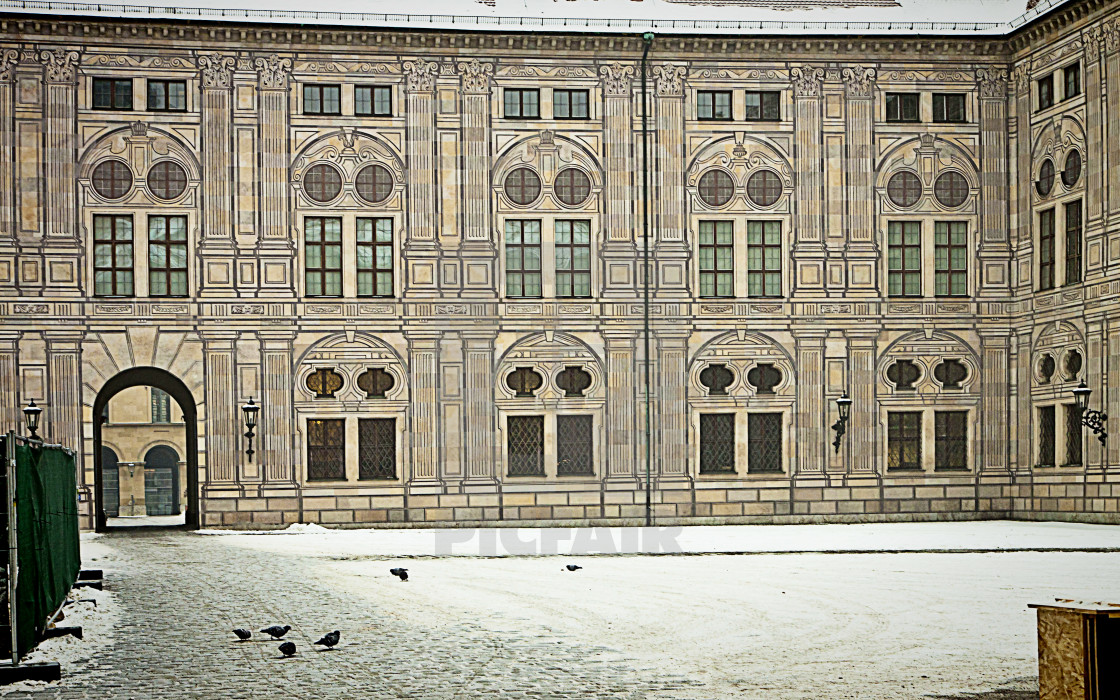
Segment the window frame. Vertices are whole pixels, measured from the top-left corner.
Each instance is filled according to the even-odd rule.
[[[147,218],[148,274],[148,296],[155,298],[185,298],[190,296],[189,254],[189,220],[185,214],[149,214]],[[176,273],[182,273],[184,291],[180,294],[173,293],[172,276]],[[182,220],[182,240],[176,240],[172,238],[172,220]],[[153,240],[153,224],[162,218],[164,240]],[[181,249],[183,256],[183,266],[172,266],[172,249]],[[154,283],[157,275],[163,275],[166,293],[158,294],[153,291],[156,285]],[[153,251],[163,248],[165,265],[157,267],[153,260]]]
[[[1039,232],[1038,245],[1038,291],[1048,291],[1055,288],[1056,248],[1056,207],[1049,208],[1038,211],[1038,228]]]
[[[507,414],[506,419],[506,463],[505,476],[511,478],[542,478],[546,476],[544,447],[546,439],[545,413],[533,413],[531,414]],[[514,447],[514,429],[512,425],[514,421],[530,421],[539,424],[539,443],[528,447],[535,448],[532,457],[536,462],[536,468],[531,471],[527,470],[514,473],[513,469],[515,456]],[[528,456],[528,450],[519,450],[517,454],[519,458]]]
[[[1074,62],[1064,67],[1062,76],[1063,92],[1063,101],[1074,98],[1082,93],[1080,62]],[[1073,91],[1070,90],[1071,78],[1074,86]]]
[[[305,216],[303,220],[304,248],[303,252],[304,262],[304,295],[308,297],[321,298],[340,298],[344,296],[345,292],[343,281],[343,248],[342,217],[324,216]],[[337,273],[338,294],[329,294],[324,292],[329,273]],[[327,245],[338,248],[338,267],[327,267]],[[326,225],[328,221],[338,222],[338,240],[326,241],[327,229]],[[309,250],[313,247],[319,248],[320,265],[316,267],[311,267],[308,262]],[[319,241],[308,241],[310,223],[315,221],[319,222]],[[312,293],[310,281],[312,273],[319,275],[319,293]]]
[[[1041,111],[1052,107],[1055,103],[1053,72],[1036,80],[1037,107],[1037,111]]]
[[[965,93],[951,92],[935,92],[932,96],[932,123],[960,124],[967,123],[967,101]],[[960,119],[949,119],[949,106],[948,102],[949,98],[960,100]]]
[[[587,219],[554,219],[553,259],[555,272],[555,297],[568,299],[583,298],[593,298],[592,278],[591,221]],[[586,243],[576,243],[576,224],[586,224]],[[576,277],[586,278],[587,294],[576,294]],[[563,249],[568,251],[569,268],[565,270],[560,268],[560,253]],[[576,268],[576,254],[581,251],[586,254],[586,268]],[[568,226],[567,243],[561,243],[562,233],[560,229],[563,224]],[[564,286],[562,279],[567,278],[567,293],[562,293]]]
[[[733,412],[722,411],[700,412],[699,417],[697,447],[699,452],[697,467],[698,475],[721,475],[737,473],[737,464],[736,425],[737,415]],[[729,466],[721,465],[713,466],[707,461],[714,458],[713,453],[721,445],[725,451],[730,444],[730,452],[732,460]],[[718,428],[725,429],[730,426],[730,434],[721,436],[713,443],[713,438],[710,434],[706,435],[708,431]],[[725,424],[721,426],[711,425],[717,420]]]
[[[505,220],[503,241],[504,281],[504,296],[508,298],[523,299],[544,298],[543,277],[543,223],[541,219],[529,219],[511,218]],[[537,251],[537,265],[535,269],[525,267],[526,262],[525,251],[534,247]],[[526,225],[535,223],[537,239],[535,243],[525,243]],[[525,294],[526,284],[526,275],[536,275],[536,294]],[[521,294],[511,294],[511,275],[518,275]],[[517,250],[519,267],[515,269],[510,266],[511,249]],[[510,242],[511,224],[517,226],[518,242]]]
[[[748,448],[747,453],[747,474],[781,474],[785,472],[783,468],[784,412],[748,412],[747,417]],[[772,460],[775,465],[772,469],[755,466],[763,461],[762,456],[765,452],[762,443],[776,443],[776,454]],[[764,421],[771,421],[775,424],[770,426],[771,430],[776,425],[776,436],[771,432],[764,436],[756,435],[756,428]]]
[[[341,84],[333,83],[303,83],[302,88],[302,114],[309,116],[341,116]],[[325,108],[326,104],[326,92],[329,88],[337,92],[334,97],[337,108],[333,111],[329,111]],[[309,109],[308,91],[318,92],[317,101],[318,108],[314,110]]]
[[[1036,406],[1036,413],[1038,424],[1038,429],[1035,435],[1037,441],[1036,468],[1051,468],[1057,466],[1057,438],[1056,409],[1055,405],[1046,405],[1044,406]],[[1051,416],[1048,422],[1044,416]],[[1044,460],[1049,456],[1049,461]]]
[[[553,90],[553,118],[559,120],[586,120],[590,119],[591,111],[591,105],[590,90],[582,89],[557,88]],[[574,114],[572,97],[576,95],[582,95],[584,100],[583,105],[583,116]],[[562,94],[566,99],[567,115],[560,115],[558,107],[561,103],[559,98]]]
[[[938,472],[949,471],[969,471],[969,410],[935,410],[934,415],[934,470]],[[950,458],[959,453],[960,460],[957,464]],[[959,427],[948,424],[959,419]],[[954,429],[960,427],[960,433],[955,433]],[[954,452],[955,447],[959,452]]]
[[[760,122],[770,122],[781,121],[781,91],[775,90],[746,90],[745,95],[745,121]],[[758,116],[752,116],[751,112],[752,108],[750,102],[752,96],[758,96]]]
[[[399,451],[397,447],[397,416],[366,416],[362,415],[357,418],[358,447],[357,480],[379,482],[394,481],[398,479],[398,468]],[[362,469],[363,457],[371,452],[376,456],[385,457],[378,452],[388,452],[391,457],[391,474],[363,475]],[[387,433],[389,441],[368,443],[364,438],[366,434],[363,430],[363,426],[374,426],[374,433],[379,430],[375,427],[388,425]]]
[[[135,96],[133,78],[92,77],[90,109],[102,111],[130,111],[134,110]],[[108,106],[98,105],[98,85],[110,84],[110,98]],[[128,84],[128,96],[127,105],[118,105],[118,99],[117,86]]]
[[[697,265],[698,277],[697,298],[735,298],[735,247],[734,220],[722,219],[716,220],[706,219],[699,221],[697,247]],[[711,250],[712,269],[707,270],[703,269],[705,248]],[[704,283],[705,275],[711,275],[712,288],[710,294],[704,294]],[[726,258],[730,267],[720,268],[720,252],[729,251]],[[719,294],[720,284],[726,274],[729,293]],[[704,238],[710,228],[712,243],[704,243]],[[728,243],[720,243],[722,233],[727,233]],[[720,230],[725,224],[728,229],[726,232]]]
[[[556,477],[580,477],[595,476],[594,415],[586,413],[557,413],[555,417]],[[580,440],[571,440],[562,438],[561,422],[569,422],[581,424],[580,430],[587,431],[579,434]],[[582,469],[566,469],[561,466],[569,458],[565,455],[568,450],[572,456],[578,456],[586,458],[586,466]]]
[[[734,107],[733,90],[696,90],[696,112],[698,121],[734,121]],[[726,116],[717,116],[717,97],[726,97]],[[702,102],[703,98],[707,98],[711,101],[707,106],[707,115]]]
[[[363,298],[395,298],[394,241],[394,219],[390,217],[355,217],[355,255],[356,285],[355,296]],[[370,275],[370,293],[362,293],[362,278],[364,273]],[[379,292],[382,275],[387,275],[389,288],[388,294]],[[362,227],[365,222],[370,222],[370,240],[366,241],[361,240],[363,234]],[[388,267],[380,266],[378,252],[383,253],[387,250]],[[362,251],[368,250],[370,263],[368,267],[362,265]],[[388,229],[388,241],[379,240],[383,232],[382,225]]]
[[[884,111],[885,121],[889,123],[921,123],[921,92],[887,92],[884,99]],[[910,118],[906,116],[903,103],[913,100],[914,117]],[[892,115],[892,102],[894,107]]]
[[[1085,436],[1082,427],[1082,412],[1072,403],[1060,404],[1063,408],[1063,416],[1065,427],[1065,448],[1061,467],[1084,467],[1084,454]]]
[[[393,117],[393,91],[391,85],[355,85],[354,116],[375,117]],[[369,111],[362,111],[358,108],[360,103],[359,96],[359,91],[369,90],[370,96],[369,101],[370,107]],[[388,105],[387,111],[379,111],[377,107],[378,103],[378,92],[383,90],[387,93]]]
[[[510,87],[503,89],[503,119],[540,119],[540,88],[522,88]],[[529,94],[534,97],[533,114],[526,114],[526,98]],[[517,114],[513,114],[510,109],[511,105],[510,98],[516,95]]]
[[[887,456],[886,469],[888,473],[895,472],[923,472],[923,452],[922,448],[923,428],[922,424],[924,412],[919,410],[895,410],[887,412]],[[914,460],[904,460],[907,445],[911,445],[914,449]],[[892,460],[895,460],[896,452],[898,466],[891,466]],[[909,424],[895,423],[894,421],[904,421]]]
[[[1063,287],[1081,283],[1083,276],[1083,261],[1082,252],[1084,235],[1083,208],[1082,204],[1083,200],[1079,198],[1063,204],[1064,230],[1064,270]],[[1075,224],[1071,227],[1071,221]]]
[[[948,221],[934,221],[934,296],[940,298],[969,297],[969,246],[968,221],[947,220]],[[960,253],[963,261],[963,267],[954,266],[954,251]],[[963,291],[953,292],[954,284],[959,281],[963,283]],[[946,244],[939,243],[942,227],[945,227]],[[955,234],[961,235],[964,243],[953,243]],[[944,262],[946,266],[942,270],[942,259],[939,254],[941,250],[945,251]],[[940,292],[942,279],[946,279],[945,292]]]
[[[922,242],[922,221],[904,220],[890,220],[888,224],[887,257],[887,296],[891,298],[919,298],[923,296],[923,277],[922,263],[923,259]],[[900,252],[899,269],[892,269],[892,251],[897,248]],[[907,236],[914,231],[907,230],[917,226],[917,243],[907,243]],[[917,279],[917,291],[907,293],[907,281]],[[906,267],[911,258],[911,254],[916,257],[918,267],[911,269]],[[891,242],[897,225],[901,243],[895,244]],[[897,293],[892,292],[892,280],[896,279],[896,274],[899,281],[899,289]]]
[[[132,214],[102,214],[93,214],[93,225],[94,231],[93,242],[94,250],[93,257],[94,273],[93,296],[102,298],[117,297],[121,298],[136,297],[136,286],[135,223]],[[110,247],[112,264],[108,266],[99,266],[97,262],[97,245],[106,245]],[[98,292],[97,276],[100,271],[109,273],[112,284],[112,292],[107,293]],[[98,239],[98,222],[101,218],[111,220],[109,239]],[[118,265],[118,246],[128,245],[130,264],[126,266]],[[119,221],[128,221],[130,238],[124,239],[117,238]],[[128,291],[118,290],[118,283],[121,275],[128,274]]]
[[[306,482],[337,482],[346,481],[347,462],[346,458],[347,446],[347,419],[334,417],[308,417],[306,421],[304,445],[306,450],[305,458]],[[341,425],[341,434],[342,438],[336,446],[321,444],[312,445],[313,431],[312,424],[323,424],[324,432],[328,423]],[[331,466],[339,468],[340,473],[337,477],[333,475],[316,477],[312,477],[312,465],[315,461],[314,457],[329,451],[336,452],[337,464],[332,460]]]
[[[746,252],[747,298],[783,298],[782,261],[782,221],[773,219],[765,220],[747,220],[746,225]],[[755,225],[760,227],[761,238],[759,243],[751,243],[752,229]],[[767,253],[773,253],[776,259],[777,269],[771,269],[768,265]],[[761,264],[759,269],[752,269],[753,253],[758,251],[758,260]],[[777,290],[772,293],[768,291],[769,284],[776,279]],[[767,242],[769,235],[776,232],[777,240],[774,244]],[[758,292],[752,291],[756,280],[760,280]],[[768,230],[772,228],[777,231]]]
[[[188,111],[187,98],[187,80],[161,79],[148,79],[146,82],[146,103],[147,111],[165,113],[183,113]],[[153,102],[152,87],[155,85],[162,85],[164,89],[164,101],[167,106],[163,107],[153,106]],[[170,89],[171,85],[182,86],[182,107],[171,107],[171,93]]]

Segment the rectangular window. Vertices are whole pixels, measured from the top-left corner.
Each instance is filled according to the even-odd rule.
[[[329,217],[306,217],[304,221],[305,229],[305,270],[306,292],[307,296],[317,296],[336,297],[342,295],[342,263],[341,218]]]
[[[1056,464],[1055,455],[1056,438],[1055,423],[1055,406],[1047,406],[1038,408],[1039,428],[1039,434],[1038,467],[1052,467]]]
[[[358,218],[356,222],[356,239],[358,296],[377,297],[390,297],[394,296],[393,271],[393,247],[392,230],[393,220],[389,218]]]
[[[935,470],[966,470],[968,453],[967,446],[967,411],[935,411]]]
[[[537,220],[507,220],[505,225],[506,283],[506,295],[510,297],[523,297],[538,298],[542,296],[541,275],[541,222]]]
[[[93,78],[93,109],[119,110],[132,110],[132,79],[125,79]]]
[[[586,298],[591,296],[590,231],[590,222],[586,220],[559,220],[555,222],[556,228],[555,256],[556,264],[556,297]]]
[[[543,450],[544,446],[544,416],[540,415],[530,416],[508,416],[507,423],[508,472],[509,476],[544,476]]]
[[[780,121],[780,91],[746,91],[746,119],[750,121]]]
[[[1080,94],[1081,90],[1080,71],[1080,67],[1079,63],[1074,63],[1064,69],[1064,99],[1069,99]]]
[[[944,123],[959,123],[965,121],[965,95],[958,93],[934,93],[933,98],[933,121]]]
[[[396,418],[370,418],[358,420],[359,434],[359,451],[358,478],[362,480],[373,479],[396,479]]]
[[[392,116],[392,91],[390,86],[356,86],[355,91],[355,115],[360,116]]]
[[[921,245],[920,222],[903,222],[893,221],[888,223],[888,296],[921,296]]]
[[[339,85],[303,85],[303,92],[304,101],[303,108],[303,115],[341,115],[341,102],[340,95],[341,89]]]
[[[168,111],[179,112],[186,111],[186,82],[170,80],[147,80],[147,110],[152,111]]]
[[[165,392],[157,388],[151,387],[151,423],[167,424],[171,422],[170,396]]]
[[[748,297],[780,297],[782,293],[781,288],[781,234],[779,221],[748,221],[747,226],[747,267]]]
[[[697,91],[697,117],[701,120],[732,120],[732,93],[728,91]]]
[[[922,413],[918,411],[908,411],[904,412],[888,412],[888,470],[921,470],[921,427]]]
[[[345,419],[309,419],[307,423],[307,448],[308,480],[345,480]]]
[[[154,297],[182,297],[188,295],[187,274],[187,216],[150,216],[148,220],[149,226],[148,252],[149,256],[149,294]]]
[[[504,117],[509,118],[515,118],[534,119],[539,118],[539,89],[523,89],[505,88],[504,93]]]
[[[1082,203],[1080,199],[1065,205],[1065,286],[1081,282],[1082,218]]]
[[[729,221],[700,221],[699,249],[700,297],[734,297],[733,266],[733,223]]]
[[[735,414],[723,413],[719,414],[700,414],[700,474],[735,472]]]
[[[1054,103],[1053,78],[1053,73],[1037,81],[1038,101],[1038,109],[1043,110],[1051,107]]]
[[[1064,408],[1065,416],[1066,450],[1064,466],[1082,466],[1082,450],[1083,436],[1081,420],[1082,415],[1075,404],[1066,404]]]
[[[133,296],[133,222],[131,216],[104,215],[94,215],[94,292],[96,296]]]
[[[1049,209],[1039,213],[1039,290],[1046,290],[1053,289],[1055,284],[1054,274],[1055,260],[1055,209]]]
[[[887,93],[886,98],[886,121],[891,122],[920,122],[919,93]]]
[[[967,222],[935,222],[935,295],[940,296],[968,296],[968,269]]]
[[[752,473],[761,472],[782,472],[782,413],[750,413],[748,417],[748,472]]]
[[[590,475],[594,474],[593,463],[593,417],[589,415],[557,415],[557,472],[558,476],[579,475]]]
[[[589,90],[562,90],[558,89],[553,91],[553,116],[557,119],[589,119]]]

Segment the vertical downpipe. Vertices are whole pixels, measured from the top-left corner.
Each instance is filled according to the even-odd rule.
[[[652,524],[652,509],[651,466],[652,456],[651,423],[651,343],[650,316],[650,290],[649,191],[648,116],[647,75],[647,60],[654,36],[650,31],[641,36],[645,44],[640,65],[641,77],[642,121],[642,176],[643,186],[642,199],[643,221],[643,328],[644,354],[645,412],[645,487],[646,494],[645,525],[649,528]]]

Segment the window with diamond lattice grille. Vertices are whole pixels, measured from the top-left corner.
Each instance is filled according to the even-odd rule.
[[[316,398],[333,398],[335,394],[343,385],[343,377],[332,369],[326,368],[319,368],[310,373],[306,380],[306,387],[315,394]]]
[[[1082,445],[1083,437],[1081,419],[1082,415],[1075,404],[1064,405],[1066,441],[1066,452],[1063,466],[1082,466]]]
[[[507,420],[508,476],[544,476],[543,450],[544,446],[544,416],[539,415],[531,416],[510,416]]]
[[[888,469],[897,470],[921,470],[921,412],[888,412]]]
[[[359,436],[359,452],[358,459],[359,479],[396,479],[396,418],[371,418],[358,420]]]
[[[753,413],[748,415],[748,472],[782,472],[782,413]]]
[[[593,464],[593,417],[589,415],[557,415],[557,472],[558,476],[581,475],[590,475],[594,473]]]
[[[718,473],[735,472],[735,414],[700,414],[700,473]]]
[[[1056,438],[1055,431],[1055,406],[1046,406],[1038,408],[1039,432],[1038,467],[1052,467],[1056,464],[1055,455]]]
[[[967,411],[935,411],[935,470],[967,470]]]
[[[307,424],[307,442],[308,480],[345,480],[345,419],[310,419]]]

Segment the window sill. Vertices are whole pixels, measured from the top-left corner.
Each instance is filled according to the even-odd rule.
[[[355,112],[353,116],[357,117],[368,118],[391,118],[395,116],[390,113],[386,113],[382,114],[378,113],[361,113]]]
[[[178,109],[164,109],[148,107],[146,111],[153,113],[170,113],[181,114],[189,112],[186,108]]]
[[[934,471],[936,473],[968,473],[972,471],[967,467],[942,467],[940,468],[935,468]]]
[[[886,473],[891,474],[899,473],[912,475],[925,473],[921,467],[898,467],[894,468],[888,468]]]
[[[967,120],[934,120],[930,123],[939,124],[961,125],[972,124]]]
[[[552,119],[559,121],[590,121],[590,116],[563,117],[554,115]]]
[[[916,120],[890,119],[886,119],[884,123],[893,124],[921,124],[923,123],[920,119]]]

